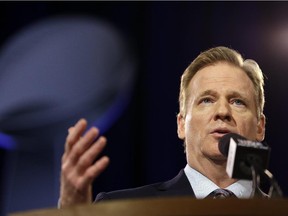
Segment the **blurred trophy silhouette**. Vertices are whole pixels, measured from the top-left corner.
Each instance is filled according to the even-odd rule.
[[[116,29],[106,22],[93,17],[81,16],[58,16],[39,21],[24,28],[10,39],[2,48],[0,55],[0,130],[5,137],[10,137],[14,144],[6,144],[5,172],[3,176],[5,200],[3,206],[4,212],[8,212],[52,206],[56,206],[59,193],[60,160],[63,152],[63,147],[68,128],[74,124],[80,118],[84,117],[90,123],[99,127],[102,132],[107,130],[114,123],[124,110],[129,101],[133,85],[135,64],[127,44],[120,33]]]

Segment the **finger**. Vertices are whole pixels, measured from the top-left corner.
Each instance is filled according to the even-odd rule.
[[[68,131],[69,132],[67,137],[66,139],[65,148],[65,152],[69,152],[72,148],[75,143],[77,142],[84,132],[87,126],[87,121],[84,119],[80,119],[75,125],[74,127],[70,127]]]
[[[77,163],[78,159],[87,151],[95,140],[99,135],[99,131],[97,128],[93,127],[89,129],[81,139],[80,138],[76,144],[75,143],[72,150],[71,151],[69,156],[72,163]]]
[[[77,169],[80,175],[81,174],[88,168],[88,167],[92,165],[92,164],[99,155],[103,150],[105,148],[107,141],[105,137],[101,136],[98,140],[94,142],[88,150],[80,157],[78,162],[77,165]]]
[[[75,126],[71,127],[68,129],[68,134],[69,134],[73,131],[74,127]]]
[[[71,159],[74,153],[74,147],[69,156],[66,160],[63,160],[62,165],[62,172],[63,176],[67,176],[65,178],[70,180],[71,184],[78,188],[80,188],[83,186],[81,182],[90,182],[87,180],[85,180],[85,175],[86,171],[90,169],[91,165],[93,166],[93,161],[94,163],[95,159],[100,153],[106,145],[107,141],[105,137],[100,137],[99,139],[92,144],[90,148],[85,151],[80,157],[78,161],[74,159]],[[96,170],[96,174],[92,175],[90,174],[88,178],[90,179],[98,173],[100,173],[104,168],[106,163],[106,167],[108,164],[107,159],[109,158],[105,157],[98,163],[105,165],[99,166],[99,171]]]
[[[88,168],[82,177],[81,181],[81,185],[83,185],[83,186],[91,184],[95,179],[96,178],[106,169],[110,162],[110,160],[107,156],[103,156],[93,164],[93,165]]]

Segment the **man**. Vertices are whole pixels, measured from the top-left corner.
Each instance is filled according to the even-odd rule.
[[[97,196],[96,201],[106,199],[161,196],[188,195],[198,198],[205,198],[214,190],[220,188],[226,189],[235,196],[241,198],[250,198],[252,194],[252,182],[232,179],[226,174],[226,165],[227,159],[218,151],[218,142],[223,135],[231,132],[239,134],[251,140],[263,141],[265,133],[265,117],[263,113],[264,101],[264,81],[262,71],[254,60],[243,60],[240,54],[234,50],[226,47],[215,47],[200,54],[188,67],[184,72],[181,79],[179,102],[179,114],[177,115],[178,137],[184,141],[187,161],[186,167],[174,178],[166,182],[158,183],[137,188],[106,193],[102,193]],[[97,128],[91,128],[83,135],[87,122],[82,118],[74,127],[70,127],[65,146],[65,150],[62,160],[61,185],[59,204],[62,207],[83,203],[92,203],[92,181],[108,166],[109,158],[105,156],[93,162],[105,146],[106,142],[105,137],[99,137],[94,143],[94,139],[100,134]]]

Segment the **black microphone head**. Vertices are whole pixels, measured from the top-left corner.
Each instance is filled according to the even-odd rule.
[[[237,142],[238,139],[246,140],[246,138],[238,134],[234,133],[230,133],[226,134],[222,137],[221,138],[219,141],[218,146],[219,150],[223,155],[227,157],[228,155],[229,147],[230,143],[230,139],[232,138]]]

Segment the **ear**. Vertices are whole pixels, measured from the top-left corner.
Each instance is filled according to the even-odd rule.
[[[177,133],[179,138],[183,140],[184,140],[185,136],[185,119],[182,114],[178,113],[177,118]]]
[[[266,118],[264,114],[261,114],[260,118],[257,125],[257,133],[256,137],[257,141],[263,141],[265,137],[265,130],[266,122]]]

